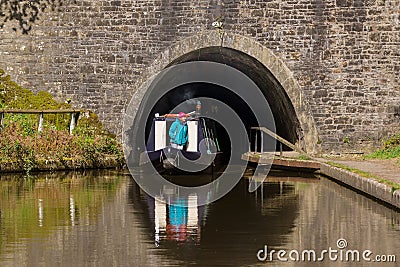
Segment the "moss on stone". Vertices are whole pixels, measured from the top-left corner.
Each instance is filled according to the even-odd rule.
[[[13,163],[11,168],[16,170],[23,169],[28,173],[33,170],[45,169],[48,162],[56,162],[51,166],[60,166],[70,168],[82,168],[109,167],[111,163],[106,163],[105,159],[111,158],[113,166],[122,166],[124,161],[121,144],[117,142],[115,136],[105,130],[97,115],[91,111],[86,111],[82,113],[72,136],[68,132],[70,118],[68,114],[46,114],[44,119],[45,123],[42,133],[37,132],[37,126],[38,116],[27,114],[6,114],[4,128],[1,132],[0,151],[1,164]],[[0,99],[1,107],[5,109],[19,109],[50,110],[70,109],[71,105],[67,103],[57,102],[50,93],[41,91],[35,94],[31,91],[20,86],[14,82],[0,68]]]

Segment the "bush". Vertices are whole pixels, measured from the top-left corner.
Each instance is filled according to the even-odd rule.
[[[116,140],[115,136],[106,131],[95,113],[88,111],[81,115],[78,121],[78,124],[74,131],[74,135],[70,135],[68,130],[69,126],[70,118],[69,114],[45,114],[44,117],[45,124],[42,133],[37,133],[38,121],[38,115],[22,114],[6,114],[4,128],[0,134],[0,159],[4,162],[14,162],[28,172],[35,167],[37,162],[45,160],[53,161],[54,160],[64,162],[68,160],[72,160],[78,163],[82,166],[99,166],[101,160],[107,157],[114,157],[121,166],[123,162],[122,146]],[[41,91],[36,94],[27,89],[23,88],[14,82],[0,68],[0,107],[10,109],[31,109],[40,110],[53,109],[55,110],[72,108],[69,104],[56,102],[50,93]]]
[[[383,141],[383,148],[385,149],[392,148],[398,146],[400,146],[400,133],[397,134],[388,139]]]
[[[4,71],[0,68],[0,108],[7,109],[22,109],[45,110],[49,110],[70,109],[72,105],[56,101],[50,93],[44,91],[40,91],[36,94],[29,90],[24,88],[12,81],[9,75],[5,75]],[[45,121],[53,125],[58,129],[67,129],[70,119],[67,114],[46,114],[44,117]],[[19,116],[11,115],[7,115],[5,119],[15,121],[19,119],[25,120],[26,117],[29,117],[33,124],[37,123],[37,115],[25,115]]]

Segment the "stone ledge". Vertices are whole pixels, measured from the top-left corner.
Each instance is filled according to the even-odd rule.
[[[320,171],[322,174],[331,178],[334,180],[339,181],[349,186],[367,194],[375,198],[385,202],[395,207],[400,208],[400,189],[393,192],[391,187],[377,181],[373,179],[366,178],[359,175],[343,169],[336,167],[330,165],[325,163],[321,163],[321,167]]]

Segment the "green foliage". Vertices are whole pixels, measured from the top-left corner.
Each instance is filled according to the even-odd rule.
[[[103,126],[98,117],[95,113],[89,111],[84,114],[81,114],[78,121],[78,124],[74,131],[75,134],[89,136],[94,138],[95,136],[103,134],[107,134],[107,132],[105,131]]]
[[[34,109],[38,110],[61,109],[67,109],[71,108],[71,105],[64,103],[57,102],[50,93],[44,91],[40,91],[36,94],[29,90],[22,87],[13,81],[11,79],[9,75],[5,75],[4,71],[0,69],[0,101],[4,104],[5,108],[16,109]]]
[[[311,158],[307,155],[301,155],[297,157],[299,158],[297,159],[302,160],[311,160]]]
[[[400,133],[397,134],[383,141],[383,147],[380,149],[366,156],[365,158],[370,159],[389,159],[400,158]]]
[[[397,134],[388,139],[383,141],[383,147],[386,149],[393,148],[399,146],[400,146],[400,133]]]
[[[3,161],[7,161],[16,162],[19,166],[21,168],[25,170],[27,174],[32,170],[35,164],[35,152],[32,146],[32,142],[31,138],[22,134],[24,131],[22,126],[15,123],[10,125],[4,129],[1,135],[0,144],[0,155]]]
[[[17,130],[24,136],[33,135],[37,129],[37,121],[34,119],[37,118],[37,115],[23,114],[5,114],[5,124],[4,122],[5,127],[7,127],[14,123],[20,124],[19,125],[23,128]]]
[[[88,111],[80,115],[77,126],[74,131],[74,135],[70,136],[69,130],[70,114],[44,114],[44,127],[41,133],[37,132],[39,116],[35,114],[6,114],[4,121],[5,126],[0,135],[0,161],[7,162],[14,162],[28,173],[36,167],[38,162],[59,160],[60,162],[73,161],[80,166],[100,166],[102,159],[109,157],[116,159],[120,166],[123,164],[123,157],[121,144],[117,142],[115,136],[105,130],[97,115],[90,111]],[[54,110],[71,108],[70,104],[57,102],[50,93],[41,91],[36,94],[20,86],[14,82],[0,68],[0,107],[7,109],[26,109],[45,110],[50,109]]]
[[[365,158],[370,159],[389,159],[400,158],[400,144],[399,146],[385,149],[381,149],[374,152],[366,156]]]
[[[70,135],[67,130],[56,130],[49,128],[44,128],[42,133],[35,132],[30,135],[24,135],[24,129],[18,122],[14,122],[5,127],[1,134],[0,145],[0,158],[6,162],[13,162],[28,173],[35,168],[38,162],[49,161],[57,161],[61,162],[72,161],[77,165],[84,167],[100,167],[104,158],[111,157],[115,159],[121,167],[124,161],[121,144],[118,143],[115,138],[105,135],[99,135],[94,137],[83,135]]]
[[[11,79],[9,75],[5,75],[4,71],[0,69],[0,108],[9,109],[24,109],[45,110],[49,110],[70,109],[72,105],[56,101],[50,93],[44,91],[40,91],[36,94],[29,90],[22,87],[13,81]],[[46,114],[44,117],[45,121],[53,125],[58,129],[68,129],[70,118],[68,114]],[[18,121],[21,123],[25,123],[26,118],[30,117],[32,121],[31,124],[34,125],[38,120],[38,116],[27,115],[23,116],[17,116],[13,115],[7,117],[14,121]]]

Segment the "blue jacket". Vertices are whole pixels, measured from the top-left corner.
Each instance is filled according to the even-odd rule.
[[[178,120],[180,119],[176,119],[172,124],[169,131],[170,141],[172,143],[174,143],[180,145],[184,145],[187,143],[188,139],[188,127],[186,123],[184,124],[183,124]]]

